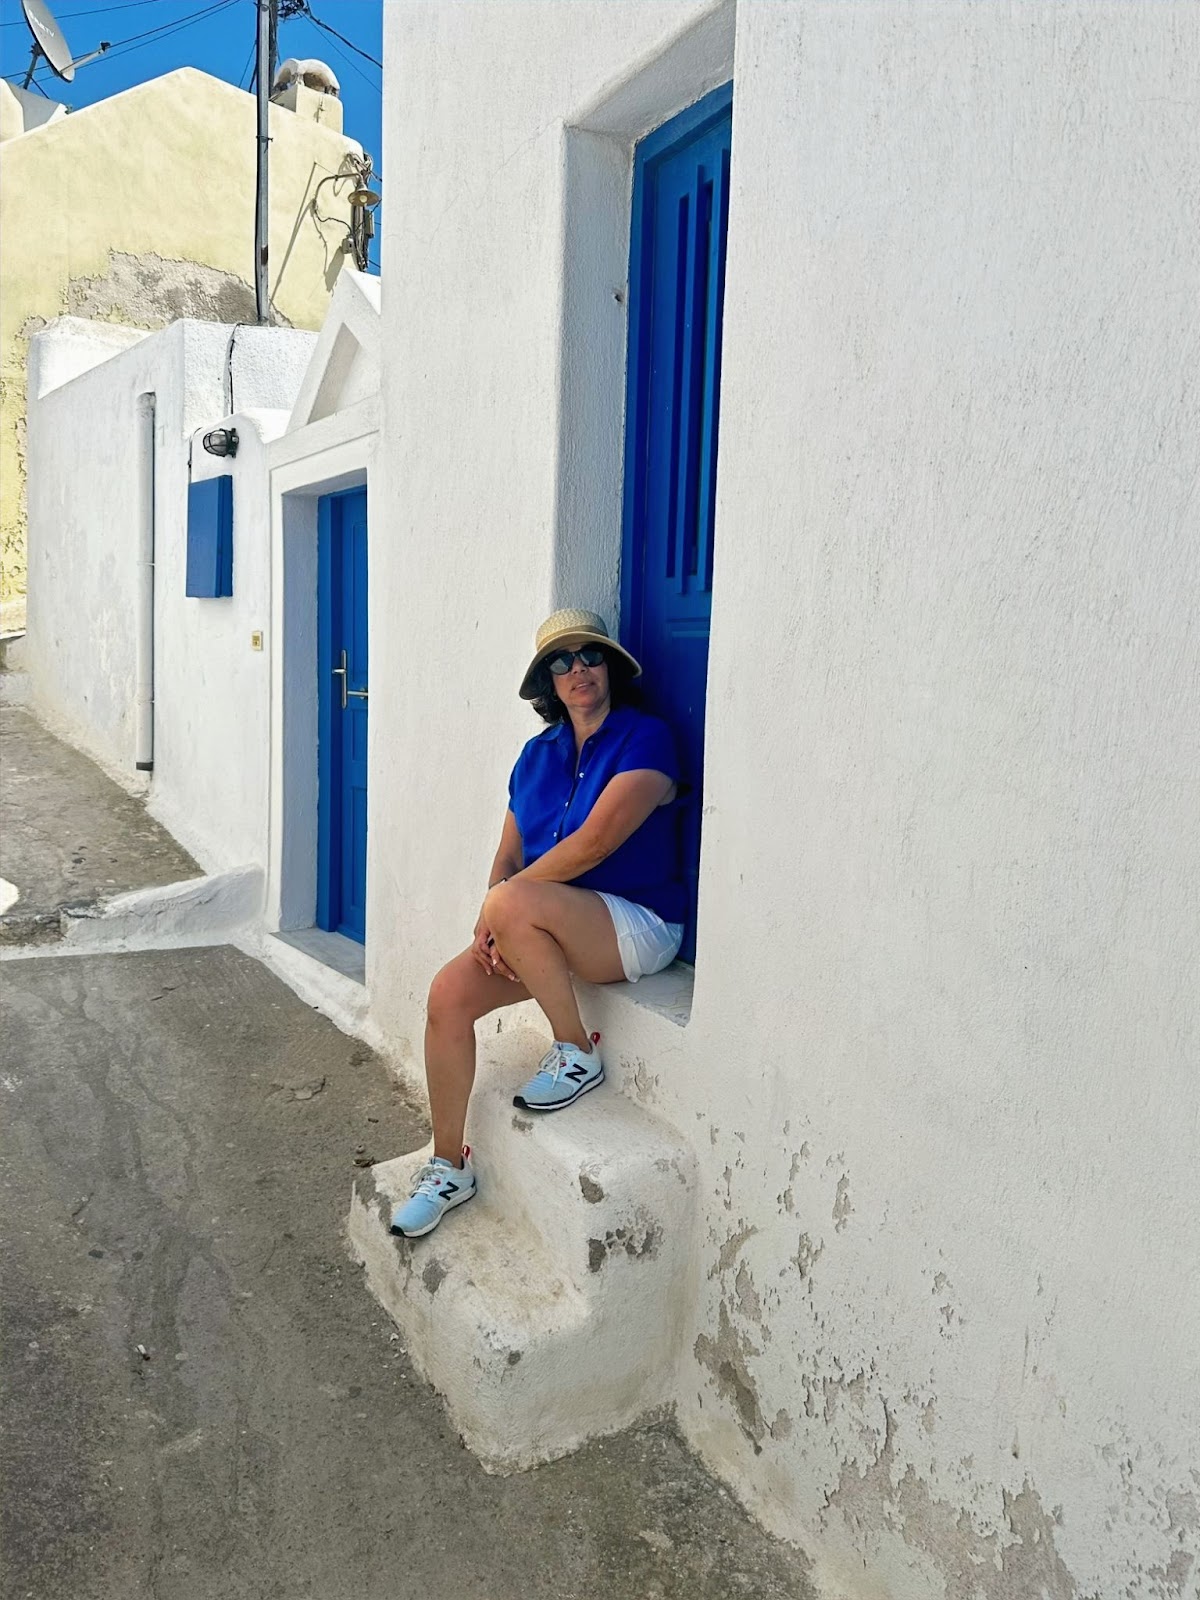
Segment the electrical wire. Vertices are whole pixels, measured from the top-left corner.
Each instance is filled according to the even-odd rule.
[[[335,44],[331,44],[330,48],[346,65],[352,71],[376,94],[381,93],[381,85],[375,82],[343,51]],[[310,23],[315,21],[308,12],[301,13]]]
[[[308,5],[304,4],[303,13],[315,26],[332,35],[353,51],[377,67],[382,71],[383,63],[325,22],[314,15]]]
[[[236,4],[239,0],[215,0],[215,2],[199,10],[124,39],[116,41],[98,59],[102,61],[112,60],[141,47],[152,40],[160,41],[192,25],[196,22],[215,15]],[[22,76],[22,72],[5,75],[11,79]]]
[[[103,5],[90,10],[84,10],[61,14],[58,20],[65,21],[75,18],[106,17],[111,13],[151,4],[162,5],[163,0],[123,0],[123,3],[114,5]],[[0,28],[26,25],[22,17],[8,22],[0,23]]]
[[[100,60],[111,60],[141,47],[151,40],[160,41],[198,22],[224,11],[237,4],[239,0],[216,0],[215,4],[210,5],[185,17],[133,36],[125,40],[117,41]]]
[[[252,86],[254,74],[252,69],[255,61],[257,49],[257,37],[251,45],[247,59],[237,81],[239,88],[245,87],[245,81],[248,77]]]

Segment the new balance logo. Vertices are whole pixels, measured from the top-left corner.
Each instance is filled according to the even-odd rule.
[[[566,1072],[565,1077],[571,1081],[577,1083],[582,1082],[587,1075],[588,1068],[581,1064],[577,1064]]]
[[[439,1197],[444,1198],[448,1198],[452,1195],[458,1192],[459,1186],[453,1183],[447,1183],[439,1189]]]

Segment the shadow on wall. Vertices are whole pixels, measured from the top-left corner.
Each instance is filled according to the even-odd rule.
[[[348,260],[346,246],[349,236],[347,225],[342,219],[321,214],[321,189],[328,184],[337,192],[337,185],[345,183],[352,186],[360,180],[352,167],[334,172],[323,171],[315,162],[311,165],[304,191],[304,197],[293,224],[292,230],[282,256],[271,292],[272,297],[278,292],[306,218],[313,217],[325,254],[323,277],[327,290],[332,293],[343,266]],[[335,243],[331,243],[326,231],[328,225],[338,228],[338,237]],[[349,164],[343,161],[343,169]]]

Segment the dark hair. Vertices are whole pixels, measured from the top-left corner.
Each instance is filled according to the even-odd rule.
[[[627,658],[601,646],[609,673],[611,706],[641,705],[641,692],[635,685],[633,670]],[[553,726],[568,719],[569,713],[566,705],[558,696],[554,687],[553,676],[544,660],[538,667],[534,676],[535,693],[531,702],[535,711],[547,723]]]

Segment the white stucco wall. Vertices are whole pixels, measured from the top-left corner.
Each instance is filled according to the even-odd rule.
[[[29,618],[25,657],[35,706],[120,778],[135,783],[138,505],[137,410],[140,395],[155,395],[155,737],[150,806],[210,872],[266,861],[270,685],[270,526],[265,441],[283,430],[316,334],[183,321],[80,373],[95,335],[90,326],[65,318],[34,338],[29,411]],[[188,451],[195,480],[229,469],[234,478],[234,573],[232,598],[205,600],[185,597]],[[205,454],[200,434],[223,423],[237,426],[241,445],[232,462]],[[262,650],[251,645],[254,631],[264,633]]]
[[[734,138],[699,958],[686,1029],[608,994],[590,1002],[613,1050],[644,1063],[637,1092],[694,1142],[707,1204],[677,1398],[684,1431],[770,1527],[805,1546],[826,1597],[1184,1600],[1200,1576],[1200,1275],[1197,1271],[1197,640],[1196,197],[1196,6],[742,3],[737,16]],[[706,89],[725,23],[698,4],[459,5],[390,7],[385,48],[408,88],[388,101],[383,481],[371,520],[372,735],[368,975],[376,1017],[415,1064],[428,977],[469,935],[503,808],[506,771],[533,723],[514,695],[536,621],[559,599],[609,603],[616,595],[624,249],[629,139]],[[681,29],[708,16],[706,38],[668,48]]]

